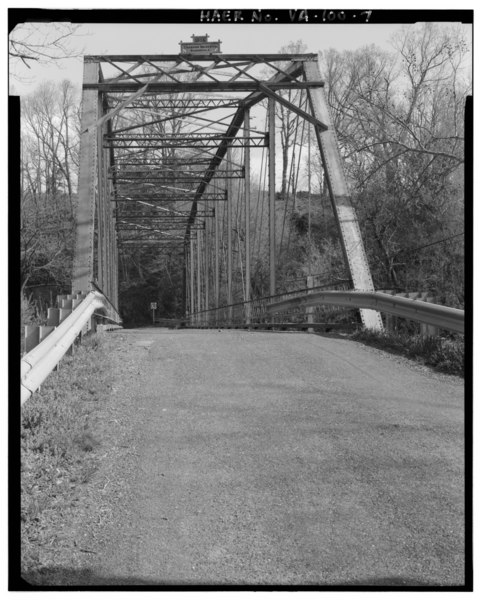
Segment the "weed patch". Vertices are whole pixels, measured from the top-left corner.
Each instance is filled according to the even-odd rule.
[[[381,349],[416,360],[441,372],[464,377],[465,352],[463,336],[455,336],[451,338],[431,337],[390,332],[376,332],[368,330],[363,330],[353,333],[351,338]]]
[[[75,507],[75,502],[79,494],[79,486],[89,481],[97,469],[99,460],[96,451],[101,442],[96,436],[96,410],[109,393],[112,374],[109,363],[109,354],[105,349],[106,342],[99,336],[94,335],[77,348],[74,356],[64,358],[58,371],[53,372],[39,390],[22,408],[21,435],[21,529],[22,571],[38,570],[48,565],[52,549],[61,544],[53,532],[62,530],[62,522]]]

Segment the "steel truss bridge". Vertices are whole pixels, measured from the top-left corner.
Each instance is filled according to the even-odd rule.
[[[322,160],[333,209],[339,228],[351,289],[362,292],[373,292],[374,288],[357,219],[352,205],[317,61],[316,54],[176,54],[172,55],[98,55],[84,57],[80,159],[79,194],[72,287],[73,293],[89,293],[93,280],[118,310],[118,256],[132,246],[157,248],[161,252],[178,247],[184,254],[184,285],[183,296],[187,315],[220,310],[220,227],[227,231],[225,271],[227,293],[224,304],[233,305],[233,184],[236,179],[244,181],[245,231],[250,231],[250,159],[253,149],[264,148],[268,156],[268,229],[270,296],[276,294],[275,185],[275,108],[277,103],[299,117],[313,132]],[[244,302],[252,301],[250,235],[245,235]],[[381,315],[377,310],[362,308],[360,312],[364,327],[382,329]],[[266,130],[257,129],[251,121],[250,112],[256,105],[266,107]],[[292,102],[282,92],[296,89],[306,102]]]

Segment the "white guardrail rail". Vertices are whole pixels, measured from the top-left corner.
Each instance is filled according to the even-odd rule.
[[[309,307],[324,304],[328,304],[356,308],[364,308],[377,310],[386,313],[435,326],[444,329],[464,334],[464,310],[456,309],[415,299],[404,298],[380,292],[334,291],[323,291],[310,293],[290,299],[272,303],[267,305],[267,312],[271,315],[304,306]]]
[[[39,387],[56,366],[64,355],[73,344],[78,336],[87,326],[95,311],[102,309],[108,314],[114,312],[108,301],[100,292],[92,291],[86,297],[72,312],[65,320],[61,323],[38,345],[22,357],[21,362],[21,404],[23,405]]]

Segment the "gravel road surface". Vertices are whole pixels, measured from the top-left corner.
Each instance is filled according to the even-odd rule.
[[[350,340],[297,333],[149,329],[125,330],[112,335],[120,366],[111,402],[117,413],[117,447],[108,452],[97,478],[106,481],[104,501],[111,504],[111,516],[103,525],[91,563],[92,583],[162,585],[182,584],[207,585],[464,585],[464,430],[463,381],[438,374]],[[128,370],[129,356],[137,358],[137,368]]]

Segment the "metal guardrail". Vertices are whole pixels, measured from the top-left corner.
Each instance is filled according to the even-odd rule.
[[[367,308],[435,326],[444,329],[464,334],[464,311],[415,299],[410,299],[377,292],[337,291],[321,291],[319,292],[311,292],[288,299],[270,303],[266,308],[268,314],[272,315],[292,309],[303,307],[310,307],[325,304],[356,308]]]
[[[88,324],[95,311],[103,309],[111,320],[119,322],[119,317],[113,314],[112,306],[102,294],[96,291],[92,291],[86,297],[72,312],[68,317],[64,320],[38,345],[21,358],[21,402],[22,406],[39,387],[52,371]]]
[[[267,296],[235,303],[188,314],[182,321],[185,327],[203,328],[210,327],[237,327],[259,325],[276,326],[266,309],[274,299],[282,301],[295,297],[299,297],[302,293],[306,292],[307,288],[291,290],[272,296]],[[280,319],[279,325],[287,325],[305,327],[312,325],[316,326],[318,321],[324,322],[317,324],[326,326],[335,324],[327,321],[332,321],[342,313],[347,314],[347,309],[326,309],[319,310],[318,314],[313,313],[309,324],[306,313],[298,315],[295,321],[292,315]],[[326,289],[329,285],[333,288],[348,289],[350,280],[342,280],[328,284],[318,285],[310,289],[317,290]]]

